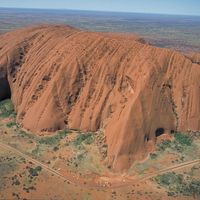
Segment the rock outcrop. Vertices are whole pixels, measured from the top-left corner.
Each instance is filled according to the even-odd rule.
[[[195,131],[200,130],[200,66],[198,62],[191,58],[173,50],[157,48],[145,43],[143,39],[135,36],[129,35],[81,31],[67,26],[53,26],[43,25],[13,32],[0,36],[0,99],[7,98],[11,94],[17,113],[17,121],[27,129],[36,132],[54,131],[58,129],[69,128],[79,129],[83,131],[92,131],[103,130],[107,138],[109,162],[115,170],[127,169],[135,159],[142,159],[146,155],[148,143],[161,134],[175,130],[185,131],[190,130]]]

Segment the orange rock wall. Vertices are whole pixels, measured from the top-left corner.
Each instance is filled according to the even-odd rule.
[[[127,169],[135,159],[142,159],[147,153],[148,140],[154,140],[156,130],[162,127],[165,131],[178,130],[184,131],[191,130],[196,131],[200,129],[200,65],[191,58],[173,50],[157,48],[146,44],[144,40],[136,36],[107,33],[97,33],[82,31],[66,26],[39,26],[20,30],[0,36],[0,75],[9,81],[12,97],[17,113],[17,121],[26,128],[34,132],[49,131],[66,128],[75,128],[84,131],[92,131],[103,130],[107,138],[109,162],[115,170]],[[0,85],[0,90],[4,89]]]

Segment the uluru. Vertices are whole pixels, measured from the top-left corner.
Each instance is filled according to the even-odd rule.
[[[200,131],[200,67],[198,55],[191,56],[169,49],[155,47],[145,42],[142,38],[129,34],[106,33],[83,31],[69,26],[59,25],[41,25],[10,32],[0,36],[0,101],[11,96],[17,115],[17,121],[23,128],[36,133],[44,132],[44,134],[65,128],[76,129],[87,132],[92,132],[100,130],[104,133],[108,147],[108,160],[113,169],[117,171],[128,169],[135,160],[140,160],[147,156],[149,143],[155,142],[156,138],[162,134],[178,131]]]

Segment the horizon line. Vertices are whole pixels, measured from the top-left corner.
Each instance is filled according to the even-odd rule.
[[[136,12],[132,11],[134,12],[128,11],[119,11],[99,10],[95,10],[79,9],[75,9],[69,8],[71,9],[65,8],[39,8],[23,7],[1,7],[0,5],[0,9],[20,9],[18,10],[22,9],[27,10],[25,9],[30,10],[50,10],[54,11],[53,10],[57,11],[61,10],[62,11],[77,11],[94,12],[99,12],[112,13],[116,13],[133,14],[144,14],[157,15],[161,15],[178,16],[187,16],[196,17],[200,17],[200,13],[199,15],[185,14],[180,14],[164,13],[158,13],[148,12],[150,13],[146,12]]]

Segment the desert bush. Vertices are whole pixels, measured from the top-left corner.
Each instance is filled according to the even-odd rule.
[[[55,145],[59,143],[60,141],[61,140],[65,138],[70,132],[71,131],[59,131],[56,135],[49,137],[45,137],[39,140],[39,143],[42,144],[51,145]]]
[[[200,197],[200,180],[194,180],[192,181],[191,181],[188,188],[189,188],[189,191],[192,196],[195,196]]]
[[[58,151],[59,149],[59,147],[55,146],[53,149],[53,151]]]
[[[177,175],[177,174],[173,172],[169,172],[169,173],[164,174],[156,177],[156,182],[163,186],[169,186],[171,184],[178,184],[182,183],[183,177],[181,175]]]
[[[151,159],[153,160],[157,158],[159,156],[155,153],[151,153],[150,156]]]
[[[40,150],[41,152],[40,147],[38,144],[35,149],[33,149],[31,153],[34,157],[38,157],[40,154]]]
[[[155,179],[156,182],[163,187],[167,188],[168,190],[168,196],[173,196],[177,195],[190,196],[200,197],[200,180],[195,180],[190,177],[189,179],[185,179],[183,175],[181,174],[177,174],[173,172],[170,172],[165,174],[157,176]]]
[[[173,141],[167,140],[164,141],[159,144],[158,143],[157,150],[158,151],[164,151],[169,148],[179,152],[183,152],[186,148],[192,145],[193,141],[191,137],[182,133],[178,132],[177,131],[174,135],[174,139]]]
[[[14,107],[10,99],[6,99],[8,100],[4,100],[0,102],[0,117],[2,118],[6,118],[12,115],[15,115],[14,108]]]
[[[39,174],[40,171],[41,173],[42,167],[40,166],[35,167],[37,168],[30,168],[29,171],[30,175],[34,177],[34,176],[38,176]]]
[[[189,136],[179,132],[177,132],[177,134],[176,132],[174,136],[175,138],[175,142],[179,143],[181,145],[191,146],[192,144],[192,138]]]
[[[94,135],[91,133],[84,133],[77,135],[77,136],[73,142],[74,145],[77,146],[81,145],[84,141],[85,144],[91,144],[94,140]]]
[[[9,128],[13,128],[12,127],[17,125],[16,122],[9,122],[9,124],[8,122],[6,126]]]
[[[19,129],[17,131],[18,135],[19,135],[24,138],[30,139],[34,139],[37,137],[33,134],[31,134]]]
[[[178,152],[181,153],[189,147],[192,146],[193,141],[191,137],[182,133],[178,132],[174,134],[174,138],[175,138],[172,144],[172,149],[173,149]]]
[[[17,176],[16,175],[11,178],[12,180],[12,185],[20,185],[20,181],[19,181]]]
[[[53,145],[57,144],[58,140],[58,137],[57,136],[54,136],[50,137],[46,137],[39,140],[39,142],[40,144]]]
[[[165,140],[163,141],[158,145],[157,150],[160,151],[165,151],[166,149],[171,147],[172,142],[169,140]]]

